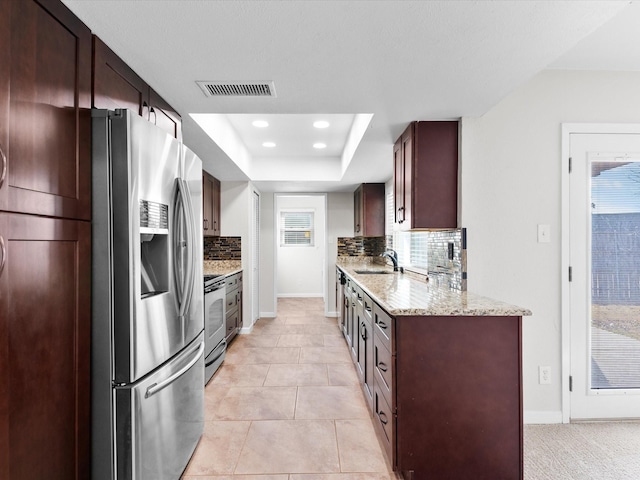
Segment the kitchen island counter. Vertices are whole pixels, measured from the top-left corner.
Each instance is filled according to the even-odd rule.
[[[391,267],[366,261],[357,262],[349,259],[342,259],[338,257],[336,264],[340,269],[358,283],[361,288],[388,313],[394,316],[526,316],[533,315],[530,310],[469,292],[452,289],[433,280],[428,281],[426,276],[410,272],[402,273],[393,271]],[[362,274],[357,271],[385,271],[385,274]]]
[[[468,292],[450,288],[447,279],[440,277],[428,282],[425,274],[395,272],[376,257],[368,257],[360,261],[349,258],[338,258],[337,267],[347,278],[337,272],[339,323],[359,377],[365,400],[371,408],[377,436],[394,470],[406,480],[433,478],[523,479],[522,345],[522,316],[531,315],[529,310]]]

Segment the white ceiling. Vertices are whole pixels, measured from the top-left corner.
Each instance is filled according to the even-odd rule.
[[[203,158],[204,168],[223,181],[248,180],[252,170],[238,165],[189,117],[193,112],[225,115],[250,153],[259,135],[241,114],[258,114],[272,118],[274,142],[284,145],[293,137],[308,145],[305,131],[293,130],[288,121],[299,122],[309,114],[374,114],[362,140],[341,179],[323,180],[312,174],[294,181],[284,181],[287,170],[255,184],[264,191],[308,192],[353,190],[358,183],[386,181],[392,174],[392,143],[412,120],[457,119],[463,116],[480,116],[542,69],[640,70],[640,6],[630,1],[552,1],[362,1],[300,0],[296,1],[130,0],[61,0],[183,116],[185,143]],[[196,83],[200,81],[273,81],[277,92],[276,98],[206,98]],[[283,114],[303,116],[279,119]]]

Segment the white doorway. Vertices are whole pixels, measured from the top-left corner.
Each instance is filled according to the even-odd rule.
[[[640,125],[563,125],[563,170],[563,295],[563,420],[640,418]]]
[[[326,298],[326,194],[276,194],[274,211],[275,257],[275,272],[276,298],[299,297],[317,297]]]
[[[260,194],[255,190],[253,190],[252,203],[252,270],[252,314],[251,312],[252,326],[256,323],[260,315],[259,281],[260,279]]]

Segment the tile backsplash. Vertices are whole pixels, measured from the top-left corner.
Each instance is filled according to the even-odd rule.
[[[395,232],[393,236],[387,237],[387,245],[397,251],[400,265],[408,269],[427,274],[431,281],[443,282],[451,288],[467,291],[467,248],[466,229],[461,229],[405,232]]]
[[[351,257],[364,256],[377,256],[382,254],[386,247],[386,237],[361,237],[338,237],[338,256],[347,256]]]
[[[204,260],[241,260],[241,237],[204,237],[204,242],[203,246],[204,254]]]
[[[338,237],[338,257],[378,257],[388,248],[394,249],[398,254],[399,265],[409,270],[428,275],[431,281],[445,284],[452,288],[463,291],[467,291],[467,262],[466,229],[445,230],[400,232],[384,237]],[[450,248],[452,248],[452,258],[450,259]]]

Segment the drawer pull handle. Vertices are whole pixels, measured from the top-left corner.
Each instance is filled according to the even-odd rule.
[[[0,234],[0,247],[2,258],[0,262],[0,276],[1,274],[4,269],[6,261],[6,252],[5,243],[3,238]]]
[[[388,421],[386,414],[384,412],[380,411],[378,414],[380,421],[383,425],[385,425],[389,422]]]
[[[387,327],[386,323],[382,321],[378,321],[378,324],[381,329],[386,329]]]
[[[387,365],[383,362],[379,362],[378,365],[377,365],[380,370],[384,372],[387,372]]]
[[[0,186],[1,188],[3,184],[6,177],[7,167],[7,158],[3,150],[1,144],[0,147],[0,159],[2,162],[2,167],[0,175]]]

